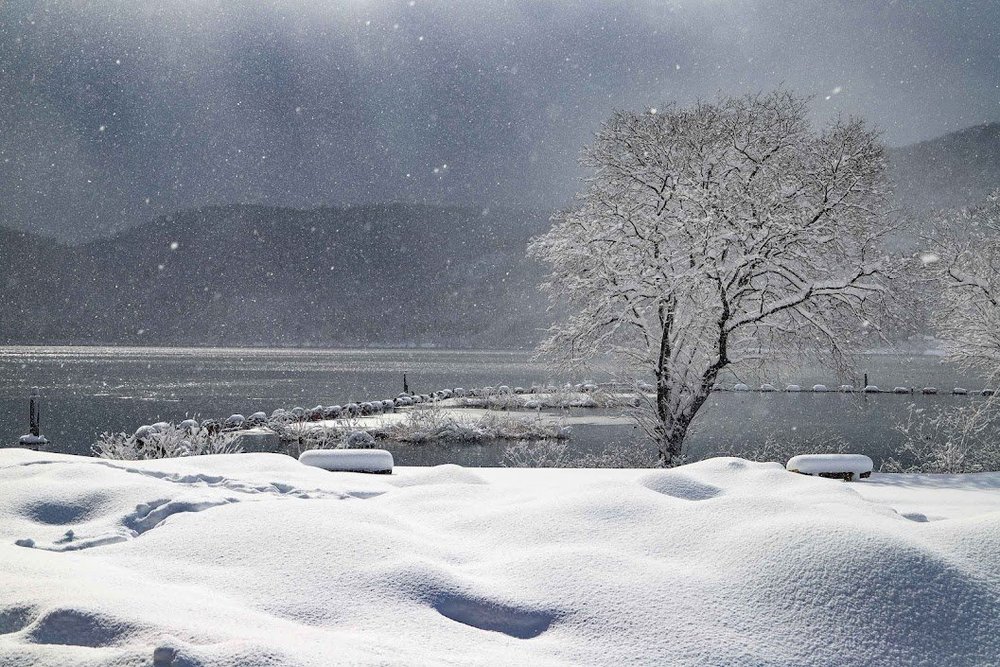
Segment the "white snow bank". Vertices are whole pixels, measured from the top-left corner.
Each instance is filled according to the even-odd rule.
[[[786,464],[786,470],[812,475],[850,473],[856,478],[863,474],[871,473],[873,469],[873,460],[866,455],[852,454],[809,454],[792,457]]]
[[[318,449],[302,452],[298,459],[300,463],[330,471],[370,473],[391,473],[393,468],[393,458],[390,452],[380,449]]]
[[[671,470],[396,468],[392,477],[326,472],[277,454],[251,454],[137,462],[123,462],[0,449],[0,664],[148,665],[155,649],[176,651],[178,665],[480,664],[574,665],[579,664],[759,665],[988,664],[1000,653],[1000,474],[937,476],[881,475],[857,485],[787,473],[780,465],[719,458]],[[94,540],[78,550],[51,551],[38,547]],[[118,535],[119,542],[98,544],[97,537]]]

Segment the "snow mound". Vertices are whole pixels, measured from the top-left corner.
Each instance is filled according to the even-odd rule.
[[[299,457],[299,463],[331,471],[371,473],[391,473],[393,468],[393,461],[392,454],[386,450],[376,449],[318,449],[303,452]]]
[[[468,484],[479,485],[488,483],[482,477],[461,466],[450,464],[446,464],[423,469],[402,479],[393,481],[394,486],[410,486],[452,484]]]
[[[665,470],[647,475],[639,480],[640,484],[651,490],[664,495],[691,501],[705,500],[716,497],[722,491],[718,487],[698,481],[676,470]]]
[[[858,666],[876,664],[987,665],[1000,653],[1000,475],[878,475],[857,484],[787,473],[783,466],[721,457],[670,470],[396,468],[391,477],[329,472],[277,454],[253,454],[121,463],[17,450],[0,450],[0,664],[147,665],[154,654],[176,653],[174,665],[264,665],[589,664]],[[66,544],[117,533],[127,539],[76,550],[44,551],[73,532]]]
[[[812,475],[823,474],[851,473],[856,477],[860,475],[873,472],[873,462],[871,458],[865,455],[853,454],[810,454],[792,457],[786,464],[786,470]]]

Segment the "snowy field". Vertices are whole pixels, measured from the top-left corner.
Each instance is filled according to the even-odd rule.
[[[391,477],[324,472],[278,454],[252,454],[138,462],[124,462],[0,449],[0,665],[150,665],[155,648],[176,650],[175,665],[487,664],[812,665],[989,665],[1000,657],[1000,473],[959,476],[880,475],[852,484],[790,474],[777,465],[718,458],[671,470],[397,468]]]

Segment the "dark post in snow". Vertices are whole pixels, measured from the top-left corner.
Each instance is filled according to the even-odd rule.
[[[29,433],[36,437],[40,435],[40,395],[37,387],[32,387],[29,398]]]
[[[29,433],[22,436],[19,440],[19,445],[37,449],[40,445],[48,444],[48,440],[40,434],[40,405],[41,399],[39,391],[37,387],[32,387],[29,398]]]
[[[405,371],[403,374],[403,393],[408,394],[409,394],[409,390],[407,380],[407,375]]]

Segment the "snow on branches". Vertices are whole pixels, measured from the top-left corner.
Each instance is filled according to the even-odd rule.
[[[1000,366],[1000,189],[994,191],[978,206],[941,214],[927,242],[930,249],[918,255],[925,273],[929,275],[940,291],[936,306],[931,314],[936,335],[944,341],[950,358],[968,366],[977,366],[995,374]]]
[[[657,113],[616,112],[600,129],[593,144],[585,150],[581,163],[593,171],[576,206],[555,215],[550,232],[532,241],[531,252],[551,268],[545,287],[555,302],[569,307],[570,314],[552,328],[541,349],[573,363],[609,353],[622,362],[624,372],[652,372],[656,381],[652,434],[659,442],[664,464],[678,462],[687,427],[706,399],[720,371],[732,365],[790,351],[821,350],[835,357],[878,334],[888,312],[889,281],[896,270],[879,243],[890,229],[887,219],[886,153],[878,135],[859,119],[838,119],[819,132],[809,127],[807,100],[782,91],[660,109]]]

